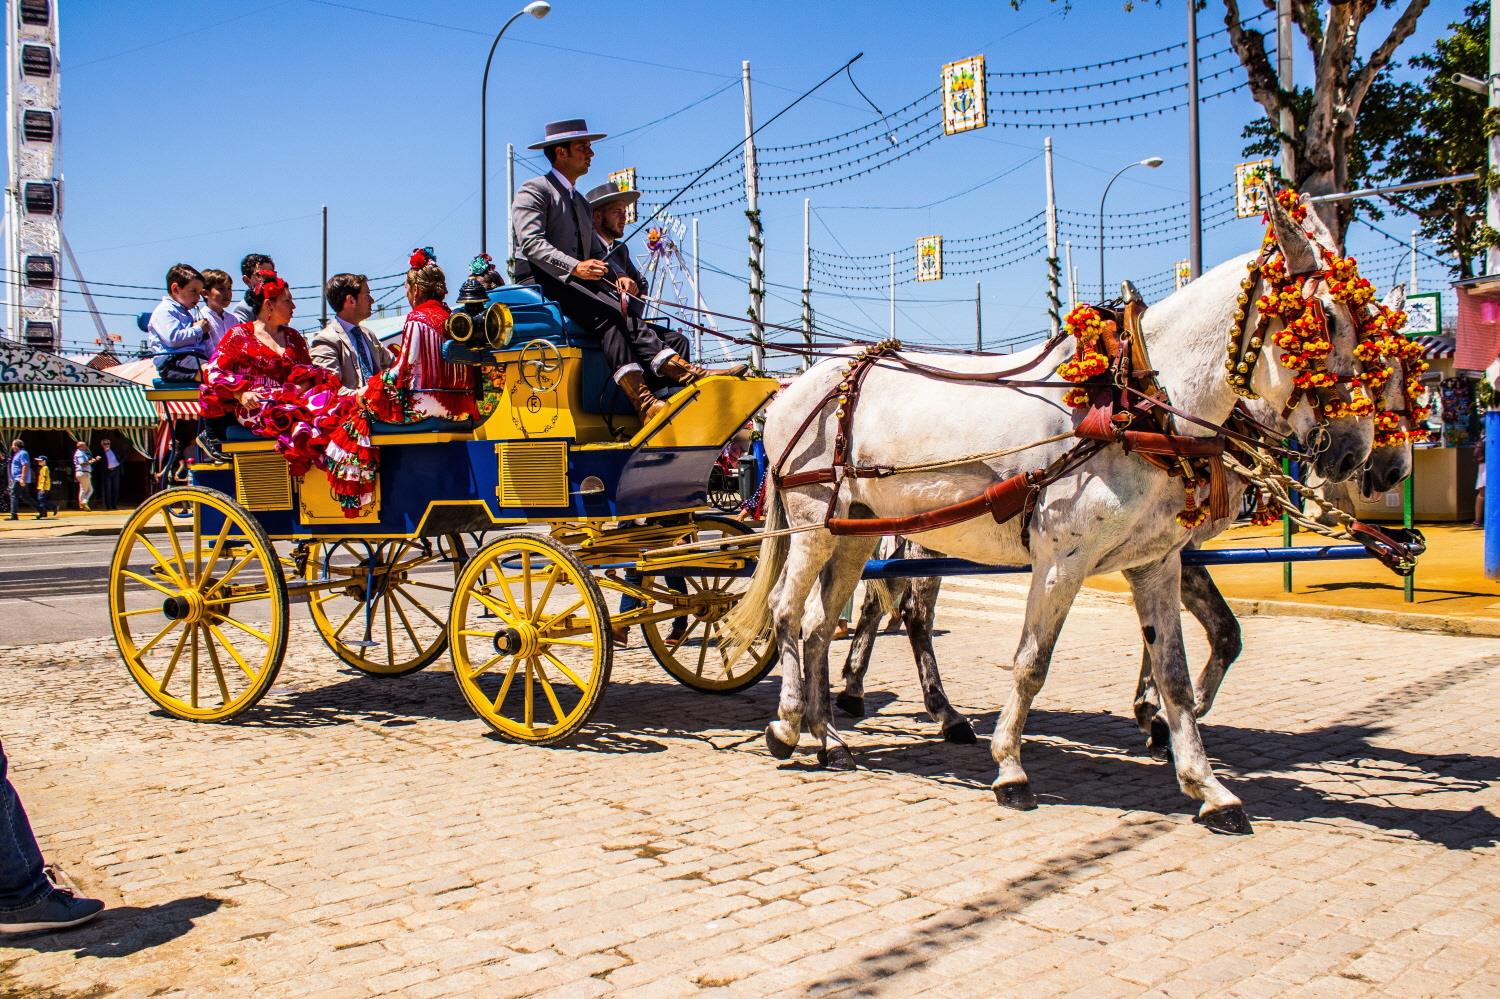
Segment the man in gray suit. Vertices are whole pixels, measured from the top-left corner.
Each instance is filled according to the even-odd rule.
[[[552,168],[547,174],[524,182],[515,197],[510,218],[517,245],[516,282],[535,284],[575,322],[599,335],[616,380],[645,423],[664,405],[646,387],[642,372],[648,367],[673,383],[684,384],[710,374],[744,374],[744,367],[713,372],[687,362],[636,316],[622,310],[609,264],[597,255],[590,204],[576,188],[576,181],[587,172],[593,157],[592,142],[605,134],[590,132],[583,118],[547,123],[543,139],[528,148],[543,150]]]
[[[365,275],[342,273],[330,278],[325,287],[325,297],[335,316],[328,325],[314,335],[309,346],[309,352],[313,363],[338,374],[346,392],[358,391],[371,377],[391,366],[393,358],[389,350],[360,325],[373,312],[373,299]]]

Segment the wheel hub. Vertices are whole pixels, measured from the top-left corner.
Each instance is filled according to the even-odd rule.
[[[185,591],[167,598],[163,603],[163,613],[169,620],[180,620],[190,625],[201,623],[205,616],[207,605],[201,593],[195,591]]]
[[[500,629],[495,635],[494,642],[496,652],[505,655],[514,655],[529,657],[537,654],[540,645],[538,629],[526,622]]]

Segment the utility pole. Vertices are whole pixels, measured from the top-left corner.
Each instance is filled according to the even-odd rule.
[[[1293,87],[1293,64],[1291,0],[1277,0],[1277,76],[1280,89],[1289,94]],[[1292,140],[1295,132],[1295,118],[1290,108],[1286,107],[1281,111],[1278,125],[1281,136],[1281,172],[1286,183],[1291,184],[1295,183],[1296,169],[1295,152]]]
[[[889,296],[890,300],[889,311],[889,338],[895,339],[896,333],[896,274],[895,253],[890,253],[889,258]]]
[[[322,232],[322,281],[320,287],[321,315],[322,322],[326,325],[328,321],[328,303],[326,294],[321,293],[322,289],[326,289],[328,280],[328,207],[324,204],[321,208]]]
[[[515,149],[513,143],[507,143],[505,220],[506,242],[505,271],[508,281],[513,280],[513,269],[515,258],[515,244],[514,233],[510,220],[516,186],[515,179]]]
[[[1071,309],[1077,303],[1077,272],[1072,260],[1071,247],[1071,239],[1065,242],[1065,264],[1068,277],[1068,302]]]
[[[744,152],[745,188],[747,207],[746,212],[749,223],[750,314],[753,366],[758,371],[764,371],[764,308],[765,288],[763,231],[758,204],[758,172],[755,154],[750,62],[746,59],[742,64],[742,81],[745,135]]]
[[[1199,83],[1197,15],[1197,0],[1187,0],[1188,27],[1187,48],[1188,92],[1188,183],[1189,261],[1191,277],[1196,280],[1202,274],[1202,226],[1200,176],[1199,121]]]
[[[1486,504],[1484,522],[1484,566],[1486,577],[1492,580],[1500,580],[1500,408],[1486,411]],[[1500,40],[1500,4],[1491,0],[1490,15],[1488,102],[1491,118],[1500,112]],[[1500,228],[1500,189],[1489,185],[1485,222],[1493,229]],[[1488,175],[1492,177],[1500,166],[1500,133],[1493,133],[1488,140]],[[1486,253],[1486,272],[1491,275],[1500,274],[1500,247],[1491,244]]]
[[[691,226],[693,265],[693,280],[696,315],[696,325],[700,327],[704,324],[705,318],[703,314],[704,302],[701,290],[701,264],[699,234],[699,218],[694,215]],[[702,364],[702,330],[694,328],[694,360]]]
[[[1050,328],[1053,335],[1059,333],[1061,320],[1060,309],[1060,275],[1059,271],[1057,217],[1053,165],[1052,140],[1049,135],[1044,141],[1046,184],[1046,213],[1048,252],[1048,311]]]
[[[983,352],[982,315],[982,305],[981,282],[976,279],[975,308],[975,334],[976,352]]]
[[[1419,230],[1413,230],[1411,234],[1410,263],[1410,276],[1408,294],[1416,294],[1418,290],[1417,255],[1418,248]]]
[[[804,229],[802,297],[802,322],[805,344],[809,352],[803,357],[803,369],[811,365],[811,350],[813,342],[813,315],[811,297],[811,289],[810,198],[805,198],[803,215]]]

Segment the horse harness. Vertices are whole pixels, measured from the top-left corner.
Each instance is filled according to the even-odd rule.
[[[1041,364],[1067,334],[1055,334],[1034,358],[1016,367],[997,372],[956,372],[927,365],[900,355],[900,341],[887,340],[866,349],[850,360],[840,381],[809,411],[771,472],[778,490],[820,483],[833,484],[824,518],[826,528],[834,535],[910,535],[949,526],[987,514],[1002,524],[1021,514],[1023,542],[1027,538],[1030,519],[1042,489],[1083,465],[1106,447],[1116,444],[1172,475],[1209,487],[1209,508],[1216,519],[1228,516],[1227,479],[1222,459],[1226,438],[1242,436],[1221,426],[1193,418],[1171,406],[1150,364],[1139,326],[1146,307],[1134,300],[1117,309],[1100,309],[1112,319],[1114,328],[1103,339],[1110,362],[1107,377],[1084,386],[1091,394],[1088,409],[1072,433],[1077,442],[1046,465],[1016,473],[964,501],[900,518],[855,518],[834,516],[842,484],[850,478],[882,478],[901,473],[901,467],[854,464],[854,418],[866,376],[881,363],[940,380],[1017,387],[1074,387],[1072,383],[1043,379],[1015,379]],[[797,444],[826,406],[836,404],[834,450],[829,467],[784,474],[783,468]],[[1181,416],[1215,431],[1214,437],[1194,437],[1174,432],[1172,416]]]

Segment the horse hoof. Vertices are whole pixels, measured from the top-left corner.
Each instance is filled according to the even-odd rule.
[[[1241,806],[1235,805],[1203,813],[1193,820],[1205,826],[1212,832],[1227,835],[1250,835],[1253,831],[1249,820]]]
[[[835,704],[843,713],[852,717],[862,718],[866,716],[865,704],[862,696],[858,697],[844,693],[839,693],[835,699]]]
[[[1153,759],[1164,761],[1171,758],[1170,730],[1166,723],[1160,718],[1156,718],[1151,721],[1148,742],[1148,748]]]
[[[1037,806],[1037,798],[1030,788],[1029,782],[1024,782],[994,786],[994,792],[998,802],[1002,807],[1019,811],[1025,811],[1034,810]]]
[[[820,750],[817,755],[818,762],[826,769],[836,771],[852,771],[857,769],[857,764],[851,752],[846,748],[840,745],[835,745],[831,748]]]
[[[943,740],[952,744],[974,744],[977,740],[976,735],[970,722],[966,718],[949,725],[943,729]]]
[[[772,731],[768,726],[765,735],[765,739],[768,750],[774,758],[782,760],[790,759],[795,749],[795,744],[782,741]]]

